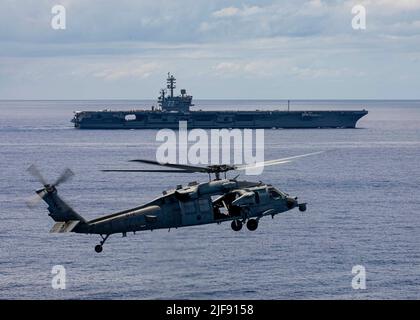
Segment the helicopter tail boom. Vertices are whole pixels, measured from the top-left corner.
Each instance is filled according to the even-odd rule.
[[[86,222],[85,219],[76,212],[63,200],[58,196],[56,187],[51,187],[51,189],[47,188],[39,190],[36,192],[48,205],[48,210],[52,219],[58,223],[67,223],[65,230],[60,232],[68,232],[72,230],[80,222]],[[77,222],[77,224],[74,223]]]

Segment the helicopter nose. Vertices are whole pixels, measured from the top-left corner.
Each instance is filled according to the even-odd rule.
[[[291,197],[287,197],[286,202],[288,208],[291,209],[297,206],[298,204],[297,200],[296,199]]]

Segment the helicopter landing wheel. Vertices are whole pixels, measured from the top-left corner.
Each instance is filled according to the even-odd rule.
[[[258,221],[255,219],[249,219],[246,225],[248,229],[248,230],[253,231],[255,231],[257,229],[258,225]]]
[[[95,246],[95,250],[98,254],[99,253],[103,251],[103,246],[106,240],[108,239],[109,235],[110,234],[108,234],[104,236],[102,234],[100,235],[102,239],[99,244]]]
[[[239,220],[233,220],[231,224],[231,228],[235,231],[240,231],[242,228],[242,222]]]

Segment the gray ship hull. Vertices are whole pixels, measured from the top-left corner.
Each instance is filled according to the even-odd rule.
[[[76,112],[72,121],[75,127],[81,129],[158,129],[169,128],[178,129],[180,121],[187,121],[189,129],[196,128],[209,129],[232,128],[355,128],[357,121],[368,113],[366,110],[350,111],[234,111],[191,111],[186,113],[182,112],[132,110],[134,111],[86,111]]]

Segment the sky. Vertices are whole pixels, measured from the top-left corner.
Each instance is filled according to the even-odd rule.
[[[197,0],[89,0],[0,0],[0,99],[155,99],[163,86],[168,72],[176,76],[178,89],[184,88],[197,99],[420,99],[420,0],[344,0],[245,1]],[[51,12],[53,5],[61,5],[66,9],[65,29],[53,29],[51,22],[55,15]],[[362,5],[366,10],[366,29],[354,29],[351,24],[355,16],[351,9],[356,5]]]

